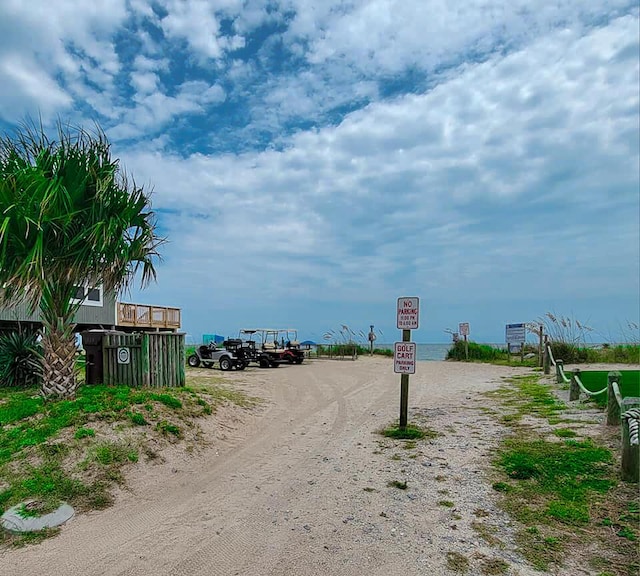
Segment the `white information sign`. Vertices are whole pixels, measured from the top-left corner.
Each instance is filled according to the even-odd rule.
[[[396,342],[394,345],[394,372],[402,374],[415,374],[416,350],[416,344],[412,342]]]
[[[506,324],[506,344],[523,344],[526,340],[526,327],[524,323],[519,323],[515,324]]]
[[[118,364],[129,364],[130,362],[130,352],[129,348],[123,347],[119,347],[117,350],[117,360]]]
[[[398,299],[397,304],[397,328],[404,330],[418,329],[419,325],[419,297],[403,297]]]
[[[460,323],[459,326],[459,334],[462,336],[469,336],[469,323]]]

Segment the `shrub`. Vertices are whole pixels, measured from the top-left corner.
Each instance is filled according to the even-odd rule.
[[[468,344],[468,356],[470,360],[475,360],[492,361],[504,356],[504,352],[491,346],[479,344],[469,341]],[[465,342],[461,341],[457,341],[450,349],[447,354],[447,360],[466,360]]]
[[[562,359],[565,364],[584,363],[589,361],[589,350],[583,347],[579,347],[571,342],[551,341],[551,348],[554,359]]]
[[[12,387],[27,387],[39,384],[42,377],[41,348],[37,341],[37,334],[19,331],[0,334],[0,382],[4,385]]]

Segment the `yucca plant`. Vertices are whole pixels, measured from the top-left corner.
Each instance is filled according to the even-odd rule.
[[[42,395],[73,398],[77,387],[74,370],[76,349],[73,320],[80,303],[72,301],[77,285],[103,286],[104,291],[121,291],[139,269],[143,286],[155,277],[154,259],[163,240],[156,235],[154,215],[150,208],[150,195],[127,178],[117,159],[112,159],[110,145],[103,131],[98,126],[93,134],[58,122],[56,138],[49,138],[41,125],[25,124],[14,133],[0,138],[0,286],[5,286],[0,297],[5,305],[26,300],[33,312],[39,308],[43,331],[43,366]]]
[[[42,365],[41,361],[42,355],[41,347],[37,341],[37,334],[19,331],[0,334],[0,385],[12,387],[25,387],[37,385],[41,381],[42,373]]]

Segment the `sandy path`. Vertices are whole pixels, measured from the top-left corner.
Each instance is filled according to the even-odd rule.
[[[447,574],[446,553],[454,550],[471,559],[471,574],[479,573],[483,561],[498,557],[510,564],[509,574],[536,575],[512,551],[509,521],[492,504],[490,482],[486,475],[490,448],[503,431],[479,409],[487,401],[477,393],[498,387],[501,377],[523,371],[515,368],[435,362],[421,363],[410,385],[410,416],[443,433],[442,437],[420,443],[415,451],[405,450],[374,432],[398,417],[399,381],[388,359],[362,358],[356,362],[318,361],[307,364],[223,375],[246,391],[268,400],[260,413],[216,430],[226,436],[198,457],[183,457],[176,463],[146,467],[144,475],[136,474],[113,508],[76,517],[55,537],[37,545],[0,554],[1,573],[16,575],[222,575],[226,576]],[[488,514],[482,518],[507,545],[501,550],[488,546],[470,526],[478,520],[478,508]],[[391,480],[408,481],[407,491],[386,486]],[[454,503],[453,508],[442,505],[443,499]]]

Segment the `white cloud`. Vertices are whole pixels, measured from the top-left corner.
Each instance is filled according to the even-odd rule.
[[[1,108],[0,116],[11,117],[21,117],[24,113],[24,101],[38,102],[41,113],[46,117],[70,107],[72,103],[72,97],[58,86],[55,80],[35,62],[22,54],[6,53],[0,56],[0,84],[3,88],[4,97],[0,97]]]
[[[65,90],[57,76],[62,75],[69,84],[76,85],[87,80],[100,83],[101,88],[108,89],[113,75],[120,71],[120,64],[110,37],[126,17],[125,0],[98,0],[94,2],[85,2],[81,0],[60,0],[53,3],[43,0],[36,0],[26,3],[16,0],[5,0],[0,8],[0,59],[12,72],[1,78],[4,89],[0,93],[0,115],[9,120],[31,113],[37,115],[39,111],[47,121],[47,116],[54,115],[56,104],[69,105],[69,97],[75,90],[75,86]],[[29,78],[42,82],[39,89],[34,90]],[[24,68],[20,74],[16,68]]]
[[[613,295],[638,290],[638,145],[626,136],[638,127],[637,17],[629,16],[582,36],[575,30],[547,35],[520,52],[460,68],[428,93],[401,97],[391,102],[373,104],[349,115],[340,125],[296,134],[284,150],[211,157],[198,154],[185,158],[164,153],[127,152],[126,158],[134,173],[156,183],[156,207],[178,212],[162,220],[175,242],[167,249],[175,279],[190,273],[196,286],[212,285],[239,298],[284,297],[296,286],[313,287],[314,297],[348,301],[387,300],[407,286],[426,286],[440,298],[462,296],[470,285],[490,294],[497,284],[504,290],[543,297],[569,297],[577,291],[604,290]],[[540,270],[555,268],[557,280],[552,286]],[[204,297],[197,288],[186,288],[196,298]]]
[[[533,3],[529,0],[516,0],[506,3],[499,0],[474,0],[465,3],[462,10],[452,3],[438,1],[413,3],[400,0],[357,0],[346,7],[341,3],[324,3],[319,8],[317,2],[294,0],[289,4],[297,12],[288,34],[292,39],[303,38],[311,43],[308,60],[317,63],[340,58],[369,74],[400,71],[409,66],[432,70],[443,63],[454,62],[468,50],[491,51],[503,44],[521,43],[546,33],[560,25],[574,27],[598,19],[605,9],[610,15],[634,5],[626,0],[594,0],[586,3],[581,0],[539,0]]]
[[[159,78],[157,74],[150,72],[131,72],[131,83],[138,95],[146,95],[155,92],[159,87]]]
[[[120,139],[137,138],[146,133],[155,134],[168,122],[175,117],[188,114],[202,114],[207,107],[223,102],[226,96],[224,90],[218,85],[210,85],[201,81],[189,81],[179,86],[175,95],[170,96],[160,90],[157,75],[146,73],[133,74],[132,82],[138,91],[133,98],[135,106],[117,109],[120,123],[108,131],[112,139]]]
[[[212,3],[205,0],[170,0],[163,3],[163,7],[167,10],[168,14],[161,19],[160,24],[166,37],[182,39],[189,45],[195,54],[206,58],[219,59],[227,52],[235,50],[244,46],[245,40],[241,35],[224,35],[220,29],[220,21],[216,12],[222,9],[231,9],[235,12],[242,8],[242,3],[233,1]]]

